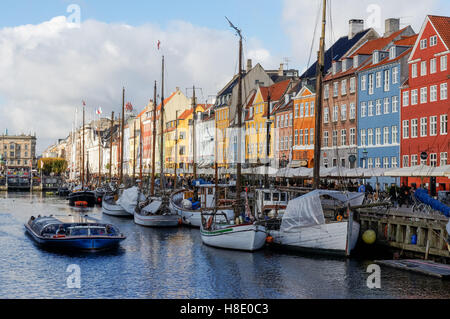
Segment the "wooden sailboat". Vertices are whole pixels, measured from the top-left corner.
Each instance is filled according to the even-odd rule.
[[[349,256],[355,246],[359,236],[360,224],[355,220],[351,207],[361,205],[365,194],[337,191],[319,190],[320,175],[321,137],[322,111],[322,85],[324,70],[324,54],[326,11],[326,0],[323,0],[322,27],[318,57],[316,80],[315,123],[314,174],[313,182],[315,190],[297,198],[290,200],[278,226],[270,230],[271,241],[282,248],[309,252]],[[332,201],[332,206],[327,207],[326,203]],[[327,208],[331,210],[332,214],[327,214]]]
[[[161,197],[151,196],[144,202],[138,204],[134,213],[134,221],[137,225],[152,227],[175,227],[179,225],[180,221],[180,217],[169,210],[169,199],[164,188],[164,160],[163,156],[164,142],[163,140],[164,136],[164,56],[162,56],[162,74],[161,97],[160,124],[160,193]],[[152,177],[152,189],[154,184],[154,174]],[[156,117],[156,113],[152,114]],[[156,104],[156,98],[155,100],[155,106]],[[154,110],[156,111],[156,105]],[[154,159],[155,154],[153,154]]]
[[[266,228],[256,222],[251,214],[250,209],[246,209],[245,220],[242,216],[243,209],[241,201],[241,140],[242,118],[242,38],[241,31],[236,27],[227,19],[233,29],[235,29],[240,38],[239,43],[239,65],[237,115],[238,119],[238,153],[236,189],[237,194],[236,203],[236,222],[228,220],[223,214],[219,213],[219,207],[216,206],[215,210],[211,213],[207,212],[202,212],[202,223],[200,229],[201,237],[204,244],[215,247],[220,248],[249,251],[254,251],[263,247],[266,240]],[[219,215],[225,217],[225,223],[217,219]],[[217,157],[216,159],[216,175],[217,173]],[[217,188],[217,174],[216,176],[216,190]]]

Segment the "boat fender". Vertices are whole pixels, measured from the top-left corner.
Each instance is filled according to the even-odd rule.
[[[342,215],[338,215],[336,218],[337,221],[340,222],[343,220],[343,216]]]
[[[210,216],[207,223],[206,228],[206,229],[210,229],[212,225],[213,220],[213,216]]]
[[[266,242],[269,243],[273,243],[273,237],[271,236],[267,236],[266,238]]]

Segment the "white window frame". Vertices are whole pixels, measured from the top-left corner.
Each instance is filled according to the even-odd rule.
[[[430,60],[430,74],[433,74],[437,72],[437,60],[438,59],[434,58]]]
[[[361,115],[360,114],[361,118],[363,118],[367,116],[367,109],[366,102],[361,102],[360,108],[361,106],[361,113],[360,111]]]
[[[411,66],[411,76],[412,78],[416,78],[417,76],[417,63],[413,63]]]
[[[403,91],[402,96],[402,106],[404,107],[409,106],[409,91]]]
[[[383,113],[385,114],[389,114],[389,97],[385,97],[387,98],[384,98],[383,105]]]
[[[447,135],[448,131],[448,114],[441,114],[440,117],[440,135]]]
[[[428,134],[428,121],[427,117],[424,117],[420,118],[420,136],[422,137],[426,137]]]
[[[430,116],[429,123],[430,121],[430,136],[436,136],[437,134],[437,116]]]
[[[361,91],[366,91],[367,79],[367,75],[362,75],[361,78]]]
[[[355,103],[350,103],[350,109],[349,118],[350,120],[354,120],[356,116],[356,112]]]
[[[391,140],[392,144],[398,144],[398,127],[396,126],[392,126],[391,129],[392,133],[391,131],[392,136],[391,134]]]
[[[418,136],[418,119],[411,119],[411,138],[417,138]]]
[[[440,86],[440,100],[447,100],[448,96],[448,87],[447,83],[441,83]]]
[[[440,71],[446,71],[447,69],[447,55],[444,55],[440,57]]]
[[[390,132],[389,131],[389,127],[383,127],[383,143],[381,144],[387,145],[385,144],[390,144],[389,141]]]
[[[420,74],[420,76],[426,76],[427,74],[427,61],[421,61]]]
[[[384,92],[388,92],[390,89],[390,73],[389,69],[388,69],[384,71]]]
[[[427,93],[428,89],[427,87],[423,87],[421,88],[420,89],[420,104],[424,104],[427,103],[428,99]]]
[[[434,85],[430,86],[430,102],[434,102],[437,101],[437,85]]]
[[[408,139],[409,137],[409,120],[403,120],[402,123],[402,139]]]

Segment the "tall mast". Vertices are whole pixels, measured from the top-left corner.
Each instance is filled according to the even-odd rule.
[[[197,178],[197,173],[196,154],[196,138],[195,131],[196,111],[196,103],[195,90],[195,86],[193,86],[193,120],[192,125],[193,123],[192,129],[193,127],[192,140],[193,160],[193,175],[195,181]]]
[[[135,177],[136,159],[136,122],[134,119],[133,124],[133,184],[135,181]]]
[[[143,156],[143,140],[142,131],[143,133],[142,126],[142,122],[140,117],[139,119],[140,123],[139,124],[139,150],[140,158],[139,156],[140,161],[140,165],[139,178],[141,182],[140,182],[141,184],[139,185],[142,185],[143,171],[143,160],[142,162]]]
[[[110,184],[112,181],[112,148],[113,134],[114,116],[114,111],[112,111],[111,119],[110,136],[110,151],[109,168],[109,178]]]
[[[177,187],[177,175],[178,157],[178,110],[176,110],[176,114],[175,129],[175,158],[174,177],[174,188],[176,191]]]
[[[82,175],[81,179],[82,183],[82,190],[84,187],[84,165],[85,159],[84,159],[85,141],[85,108],[83,105],[83,128],[82,133],[83,131],[82,137],[83,135],[82,144]]]
[[[123,87],[122,106],[122,112],[121,131],[121,143],[120,166],[120,170],[119,181],[119,185],[121,185],[123,181],[123,160],[124,138],[124,128],[125,108],[125,102],[124,104],[125,98],[125,88]]]
[[[314,156],[313,185],[314,189],[318,189],[320,184],[320,168],[321,146],[321,135],[322,113],[322,93],[324,65],[324,58],[325,36],[326,14],[326,0],[323,0],[322,26],[322,30],[321,34],[316,73],[316,90],[315,105],[316,103],[315,112],[315,129],[314,152]]]
[[[217,122],[216,120],[214,121],[215,125],[215,134],[214,138],[215,144],[215,185],[215,197],[214,195],[215,201],[215,207],[218,207],[218,164],[218,141],[217,135],[218,137],[217,130]]]
[[[161,195],[163,194],[164,186],[164,172],[163,165],[164,167],[163,155],[164,145],[163,141],[164,135],[164,56],[162,56],[162,73],[161,94],[161,101],[160,122],[160,130],[161,128],[160,137],[160,185]]]
[[[98,181],[98,185],[100,188],[101,182],[101,144],[100,127],[100,114],[99,116],[98,133],[98,138],[99,142],[98,145],[99,149],[98,154],[99,152],[98,156],[99,164],[98,162],[99,167],[97,168],[99,168],[98,175],[99,173]]]
[[[153,127],[152,140],[153,138],[152,145],[152,169],[151,184],[151,188],[150,192],[153,197],[155,194],[155,188],[154,190],[155,182],[155,169],[156,171],[155,164],[155,157],[156,131],[156,114],[157,108],[156,97],[157,91],[156,82],[155,80],[154,89],[154,101],[153,122]]]

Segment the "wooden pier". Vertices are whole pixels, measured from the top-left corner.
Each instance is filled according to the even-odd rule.
[[[437,212],[429,213],[422,213],[414,212],[408,208],[399,208],[401,209],[379,207],[370,209],[359,209],[359,216],[361,223],[361,234],[370,229],[375,230],[377,237],[376,244],[382,245],[400,251],[400,257],[407,256],[418,257],[425,260],[430,259],[446,263],[450,262],[450,249],[447,243],[448,233],[447,235],[446,226],[449,221],[447,217]]]
[[[431,261],[423,260],[407,259],[405,260],[384,260],[376,261],[374,262],[380,265],[398,269],[403,270],[415,272],[439,278],[444,279],[450,279],[450,265],[442,264]]]

